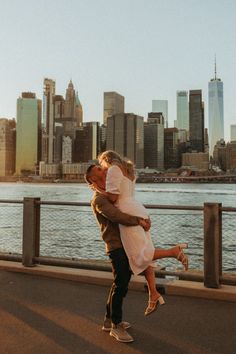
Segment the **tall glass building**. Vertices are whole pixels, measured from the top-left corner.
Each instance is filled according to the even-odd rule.
[[[223,100],[223,83],[221,79],[217,78],[216,71],[216,64],[215,67],[215,76],[208,84],[208,102],[209,136],[209,145],[210,155],[213,155],[214,145],[215,147],[216,142],[220,140],[220,139],[224,139],[224,123]]]
[[[41,101],[37,99],[34,93],[28,92],[23,92],[21,97],[17,99],[17,113],[16,136],[16,174],[20,175],[24,170],[34,172],[39,158],[38,152],[39,146],[39,141],[38,141],[41,118]]]
[[[168,100],[152,100],[152,112],[161,113],[164,117],[164,125],[166,129],[168,126]]]
[[[179,129],[183,129],[189,131],[189,109],[188,96],[188,92],[186,91],[177,91],[176,101],[177,105],[177,128]]]

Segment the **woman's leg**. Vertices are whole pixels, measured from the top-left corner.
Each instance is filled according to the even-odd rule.
[[[155,275],[153,267],[150,266],[145,269],[144,274],[147,282],[149,295],[149,300],[153,301],[157,299],[160,295],[160,294],[156,289]]]
[[[144,273],[148,286],[149,296],[148,305],[145,311],[145,315],[148,315],[155,311],[159,302],[162,306],[165,303],[164,300],[160,294],[156,289],[155,275],[153,267],[149,266],[149,267],[145,269]]]
[[[177,246],[167,249],[155,249],[154,253],[153,260],[161,259],[162,258],[175,258],[181,262],[184,266],[186,271],[188,268],[188,257],[184,254],[183,249],[186,248],[187,248],[187,244],[181,244],[179,245],[175,245]]]

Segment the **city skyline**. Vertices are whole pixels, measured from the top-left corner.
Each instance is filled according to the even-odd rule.
[[[216,53],[218,75],[224,83],[224,104],[225,140],[230,140],[230,125],[235,124],[236,118],[236,109],[235,105],[236,91],[235,49],[236,25],[234,19],[236,12],[236,5],[234,1],[224,1],[224,4],[217,4],[211,0],[203,1],[150,1],[136,0],[115,2],[106,0],[94,1],[72,1],[67,2],[63,0],[47,2],[42,0],[29,7],[31,2],[27,0],[23,4],[13,0],[9,3],[1,3],[0,8],[2,16],[0,25],[1,41],[1,72],[0,95],[1,99],[0,116],[8,118],[16,117],[16,100],[24,90],[35,92],[40,99],[43,95],[43,78],[48,77],[56,81],[58,94],[63,94],[71,78],[84,108],[84,121],[103,121],[103,93],[107,91],[116,91],[126,98],[126,113],[132,112],[146,118],[152,107],[152,100],[168,100],[169,126],[173,126],[176,119],[176,91],[202,90],[206,113],[205,122],[208,127],[208,83],[214,73],[214,57]]]

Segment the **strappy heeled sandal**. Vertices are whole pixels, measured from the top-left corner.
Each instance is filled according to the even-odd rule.
[[[182,245],[178,245],[179,249],[179,252],[176,258],[181,262],[185,269],[186,272],[188,269],[188,258],[186,254],[184,253],[183,249],[188,247],[188,245],[186,244],[180,244]]]
[[[162,296],[159,296],[156,300],[153,301],[149,300],[148,302],[148,306],[145,311],[144,315],[146,316],[152,313],[156,310],[158,305],[161,304],[159,305],[164,305],[165,303],[165,302]]]

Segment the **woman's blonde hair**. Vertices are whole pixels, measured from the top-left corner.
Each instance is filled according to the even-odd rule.
[[[135,177],[134,165],[132,161],[128,159],[122,157],[116,152],[112,150],[108,150],[98,155],[98,160],[100,164],[103,161],[111,165],[118,165],[127,176],[132,179]]]

